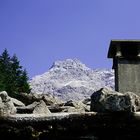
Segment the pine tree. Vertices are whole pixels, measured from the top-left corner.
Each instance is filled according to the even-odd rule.
[[[28,79],[27,72],[26,70],[22,70],[22,66],[20,66],[20,63],[16,55],[14,54],[12,58],[9,55],[7,50],[5,49],[1,56],[0,57],[0,91],[4,91],[3,90],[7,91],[10,96],[12,96],[16,93],[25,92],[29,93],[30,91],[30,87],[28,83]]]
[[[5,90],[5,85],[3,80],[4,78],[4,73],[1,71],[3,71],[2,68],[2,64],[0,62],[0,89],[1,91]]]
[[[1,84],[0,89],[3,90],[8,90],[8,84],[10,80],[10,57],[6,48],[0,57],[0,76],[1,74],[0,78],[0,82]]]
[[[19,90],[19,89],[18,85],[19,87],[18,83],[19,79],[20,81],[20,77],[22,73],[22,69],[21,68],[23,67],[18,64],[20,63],[16,55],[14,54],[12,58],[11,59],[11,63],[12,61],[11,66],[11,79],[13,80],[12,84],[11,89],[12,90],[16,92],[20,91]]]
[[[19,92],[23,92],[30,93],[30,87],[28,83],[27,82],[29,79],[27,75],[27,72],[25,68],[24,70],[23,70],[18,82],[19,86],[18,85],[19,89]]]

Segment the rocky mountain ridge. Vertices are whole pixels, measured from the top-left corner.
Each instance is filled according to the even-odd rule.
[[[114,87],[114,71],[110,69],[94,69],[94,70],[89,68],[78,60],[76,59],[67,59],[63,61],[58,61],[54,62],[51,68],[46,72],[44,74],[33,77],[30,83],[32,89],[31,92],[34,93],[43,94],[48,93],[55,96],[59,97],[60,99],[64,101],[73,100],[81,100],[90,97],[92,93],[98,90],[103,87],[109,87],[113,89]]]

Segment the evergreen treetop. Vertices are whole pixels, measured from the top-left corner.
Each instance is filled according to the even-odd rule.
[[[22,69],[22,66],[20,66],[20,62],[17,57],[15,53],[11,58],[7,50],[6,48],[0,56],[0,91],[4,91],[4,90],[8,92],[11,96],[15,93],[25,92],[28,93],[30,92],[30,87],[28,83],[28,80],[27,71]]]

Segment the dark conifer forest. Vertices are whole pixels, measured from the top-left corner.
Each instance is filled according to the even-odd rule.
[[[29,93],[30,91],[30,87],[28,83],[28,78],[29,80],[26,69],[22,69],[24,68],[20,65],[20,62],[17,57],[15,53],[12,57],[9,54],[7,49],[5,49],[0,56],[0,91],[6,91],[10,96],[14,96],[14,94],[24,92]]]

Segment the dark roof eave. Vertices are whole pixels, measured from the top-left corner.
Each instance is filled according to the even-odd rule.
[[[140,46],[140,40],[111,40],[108,53],[107,57],[110,58],[114,58],[114,57],[116,53],[116,47],[117,45],[121,45],[121,43],[135,43]]]

